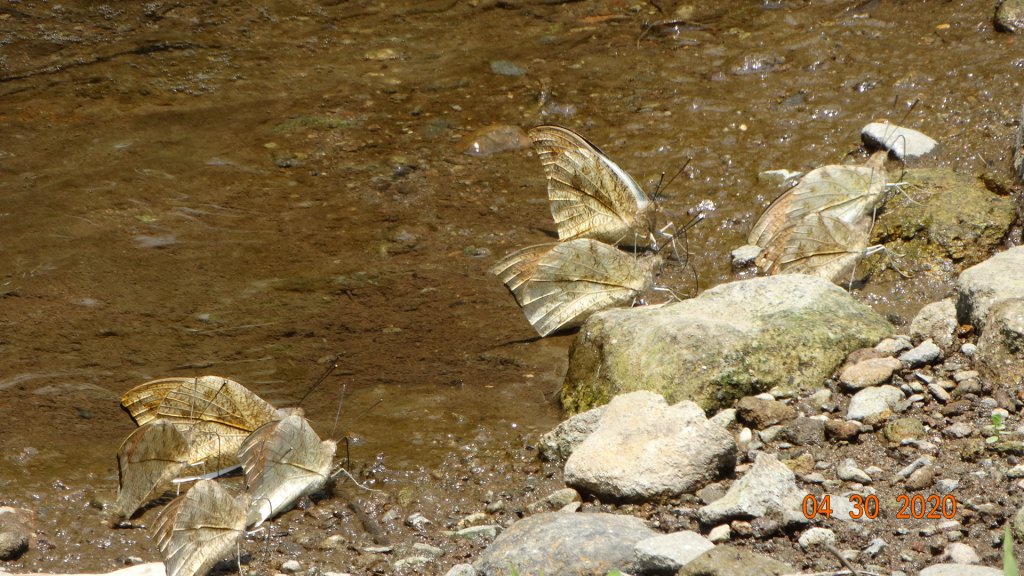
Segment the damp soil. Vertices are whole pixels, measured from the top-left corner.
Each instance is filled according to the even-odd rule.
[[[860,126],[883,117],[920,130],[941,141],[940,151],[916,164],[1008,173],[1024,66],[1020,38],[993,32],[990,2],[731,2],[690,9],[670,2],[429,1],[425,2],[70,2],[15,1],[0,7],[0,431],[0,503],[33,509],[39,537],[27,554],[1,567],[15,571],[100,572],[115,569],[130,558],[157,559],[146,529],[109,529],[103,508],[117,491],[115,452],[134,424],[118,406],[121,393],[152,378],[216,374],[238,380],[278,407],[301,404],[321,435],[347,439],[348,468],[375,493],[349,486],[283,518],[242,545],[249,570],[268,574],[292,556],[329,571],[382,572],[419,540],[441,546],[446,555],[422,570],[431,574],[472,556],[484,543],[452,541],[440,534],[491,502],[507,503],[490,521],[509,523],[533,500],[562,485],[557,469],[538,463],[532,443],[561,419],[557,399],[572,333],[539,340],[489,267],[507,252],[553,238],[540,163],[527,149],[477,156],[465,154],[475,132],[493,125],[564,124],[586,135],[649,189],[685,165],[684,175],[662,191],[664,207],[681,215],[706,200],[716,207],[687,237],[688,268],[669,279],[682,296],[735,277],[727,257],[778,190],[756,181],[763,169],[805,170],[857,154]],[[924,303],[951,293],[950,275],[921,282],[881,273],[856,294],[903,323]],[[375,537],[347,502],[358,501],[396,548],[391,555],[365,553]],[[404,521],[419,512],[434,523],[421,532]],[[335,362],[339,368],[316,387],[317,378]],[[135,520],[150,526],[156,507]]]

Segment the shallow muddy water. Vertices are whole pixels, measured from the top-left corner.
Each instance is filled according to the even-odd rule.
[[[128,556],[157,558],[142,530],[106,530],[99,506],[116,492],[115,452],[134,425],[117,404],[123,391],[158,377],[215,374],[238,380],[277,406],[301,403],[321,435],[350,436],[352,467],[394,499],[389,506],[405,513],[455,517],[482,509],[481,493],[558,486],[558,476],[534,463],[530,440],[560,420],[557,398],[572,334],[538,340],[489,266],[518,247],[549,241],[553,232],[540,163],[527,149],[479,157],[464,154],[471,134],[489,125],[562,124],[583,133],[648,188],[690,162],[664,194],[665,207],[680,214],[708,199],[717,207],[687,238],[698,281],[683,272],[671,279],[684,294],[734,278],[727,257],[778,189],[757,183],[758,171],[776,168],[803,170],[840,160],[858,148],[860,126],[885,117],[930,134],[942,144],[938,153],[912,164],[1008,173],[1024,70],[1022,38],[993,32],[990,2],[734,2],[688,10],[667,2],[328,2],[12,2],[0,7],[0,501],[36,510],[41,541],[9,570],[106,571]],[[949,282],[900,280],[876,277],[861,296],[904,321],[923,303],[950,293]],[[320,564],[359,572],[381,570],[338,554]],[[307,395],[307,390],[333,361],[339,369]],[[458,547],[439,563],[447,567],[466,551]],[[295,554],[283,546],[273,558]]]

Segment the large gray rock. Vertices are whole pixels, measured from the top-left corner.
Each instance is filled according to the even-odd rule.
[[[611,570],[632,571],[634,563],[634,547],[638,542],[659,535],[635,517],[600,513],[541,513],[516,522],[483,551],[473,567],[484,576],[506,576],[513,568],[520,574],[543,574],[547,576],[569,576],[604,575]]]
[[[579,331],[570,353],[570,364],[562,391],[562,405],[572,413],[606,403],[618,393],[644,389],[660,392],[670,403],[691,398],[707,410],[725,405],[737,398],[765,391],[777,386],[791,390],[814,390],[828,377],[853,349],[872,346],[895,330],[885,319],[827,280],[803,275],[780,275],[727,283],[708,290],[696,298],[664,306],[611,310],[594,314]]]
[[[974,325],[982,334],[986,326],[989,309],[998,302],[1024,297],[1024,246],[1018,246],[997,254],[986,260],[963,271],[957,281],[957,314],[960,322]]]
[[[795,569],[784,563],[743,549],[727,545],[720,545],[702,555],[682,568],[676,576],[778,576],[797,573]]]
[[[759,453],[754,464],[745,475],[734,483],[723,497],[714,501],[698,510],[698,519],[702,524],[713,525],[736,519],[751,519],[769,516],[783,519],[784,523],[800,522],[800,518],[807,522],[799,510],[804,494],[800,491],[796,483],[793,471],[779,461],[774,454]]]
[[[977,369],[988,381],[1001,384],[1007,387],[1016,387],[1024,378],[1024,294],[1021,298],[1001,301],[990,307],[985,330],[977,343],[976,364]]]
[[[714,548],[714,544],[708,539],[693,531],[683,531],[657,536],[638,542],[635,548],[636,566],[642,574],[675,574],[679,569],[710,549]]]
[[[697,405],[687,401],[669,407],[661,395],[644,390],[615,397],[607,406],[596,430],[576,447],[566,463],[564,473],[566,483],[575,488],[607,498],[619,500],[640,501],[692,492],[732,469],[736,458],[736,445],[732,434],[717,424],[709,421]]]

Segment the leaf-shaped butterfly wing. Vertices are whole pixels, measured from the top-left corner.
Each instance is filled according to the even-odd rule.
[[[158,419],[150,421],[133,431],[122,444],[117,455],[119,475],[119,488],[116,502],[113,509],[115,522],[132,516],[137,509],[146,502],[161,495],[171,487],[171,481],[183,471],[187,464],[189,447],[184,434],[173,423]]]
[[[567,242],[529,247],[511,254],[495,264],[492,270],[512,292],[528,320],[542,337],[557,330],[578,326],[596,311],[615,306],[628,306],[652,286],[654,269],[659,260],[659,256],[636,257],[599,241],[588,239],[578,239]]]
[[[529,135],[542,162],[547,179],[551,212],[558,229],[559,239],[564,241],[579,238],[591,238],[615,245],[621,242],[632,245],[645,246],[651,242],[656,207],[633,179],[594,145],[573,131],[558,126],[540,126],[530,131]]]
[[[266,424],[252,433],[241,446],[239,454],[252,498],[246,526],[252,528],[292,507],[298,499],[321,489],[327,482],[337,444],[331,440],[321,441],[306,419],[298,415],[292,415],[282,420]]]
[[[190,424],[199,420],[217,422],[226,426],[249,432],[269,421],[280,417],[276,409],[270,404],[237,382],[218,376],[203,376],[196,378],[172,378],[156,380],[142,384],[128,391],[122,398],[122,403],[139,425],[158,417],[178,423]]]
[[[779,242],[778,236],[788,233],[807,216],[818,213],[826,217],[838,219],[852,226],[866,216],[871,217],[885,199],[886,174],[884,169],[885,151],[873,154],[867,163],[859,166],[829,165],[814,170],[805,175],[798,184],[784,193],[767,208],[755,224],[748,237],[748,243],[763,247]]]
[[[230,556],[239,538],[244,534],[248,495],[231,496],[214,480],[202,480],[166,506],[157,519],[154,530],[167,571],[167,576],[204,576],[218,561]]]
[[[767,246],[759,257],[758,264],[766,273],[798,273],[816,275],[837,283],[842,283],[852,278],[855,266],[865,254],[870,235],[871,219],[866,216],[851,224],[841,219],[817,213],[805,217],[782,234],[776,235],[786,241]]]

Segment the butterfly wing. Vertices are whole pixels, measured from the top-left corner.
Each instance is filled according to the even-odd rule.
[[[173,423],[157,419],[150,421],[133,431],[122,444],[117,455],[119,475],[119,488],[113,514],[117,520],[131,517],[138,508],[146,502],[159,496],[171,487],[171,480],[180,474],[186,465],[188,457],[188,444],[184,435]]]
[[[839,283],[851,277],[855,266],[863,256],[869,240],[871,221],[867,216],[851,224],[844,220],[819,213],[815,213],[806,217],[779,236],[785,238],[785,242],[767,247],[757,263],[768,273],[799,273],[815,275]]]
[[[166,378],[147,382],[131,389],[122,396],[121,403],[123,408],[127,410],[137,425],[141,426],[159,417],[159,407],[168,392],[194,379],[190,378]]]
[[[244,532],[246,512],[248,501],[247,495],[232,497],[214,480],[203,480],[198,482],[187,492],[169,503],[157,518],[154,530],[167,571],[167,576],[203,576],[220,560],[230,555],[236,543]]]
[[[577,239],[568,242],[526,248],[510,255],[495,265],[494,271],[512,291],[528,320],[542,337],[557,330],[581,325],[593,312],[610,307],[631,305],[640,294],[651,287],[657,256],[638,258],[599,241],[588,239]]]
[[[281,417],[273,406],[237,382],[217,376],[204,376],[196,378],[171,378],[151,381],[134,388],[124,395],[122,403],[140,425],[156,416],[173,422],[190,424],[199,421],[217,422],[248,433],[266,422]]]
[[[748,238],[748,243],[763,247],[778,241],[775,237],[788,232],[805,218],[816,213],[853,225],[865,216],[872,216],[884,200],[886,176],[883,164],[885,158],[884,153],[873,155],[866,164],[861,166],[829,165],[813,170],[803,177],[798,184],[784,193],[769,206],[755,224]]]
[[[328,478],[336,447],[334,441],[321,441],[306,419],[296,414],[282,420],[269,423],[258,429],[247,438],[239,450],[239,457],[246,475],[248,487],[252,495],[252,502],[247,518],[247,525],[251,528],[258,526],[264,521],[291,508],[300,497],[316,492],[324,486]]]
[[[623,241],[633,244],[646,245],[651,231],[650,219],[655,207],[638,184],[624,171],[595,146],[573,131],[555,126],[540,126],[530,131],[529,135],[542,162],[548,182],[548,191],[552,215],[558,229],[559,239],[593,238],[615,245]]]

